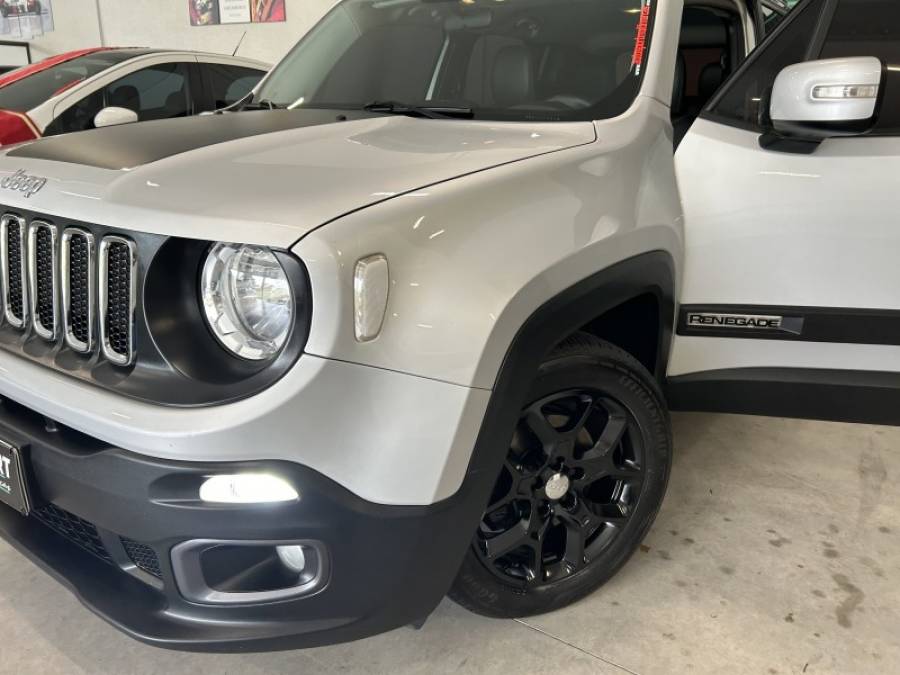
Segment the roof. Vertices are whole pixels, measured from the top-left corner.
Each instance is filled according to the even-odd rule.
[[[131,59],[154,54],[162,54],[172,52],[221,57],[231,57],[226,55],[188,50],[178,50],[154,48],[124,47],[97,47],[63,53],[17,69],[0,76],[0,88],[62,63],[100,52],[116,52],[116,62],[123,62]],[[262,66],[270,67],[262,62],[243,57],[235,57],[236,59],[247,62],[255,62]]]
[[[87,55],[106,50],[103,48],[93,48],[69,52],[51,57],[38,62],[12,71],[0,77],[0,87],[2,87],[25,78],[59,64]]]

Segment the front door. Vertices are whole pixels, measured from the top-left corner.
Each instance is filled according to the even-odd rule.
[[[793,11],[720,91],[686,135],[675,157],[685,216],[686,262],[679,319],[669,370],[671,403],[675,409],[700,409],[891,423],[900,421],[900,4],[895,0],[805,0]],[[834,131],[853,135],[828,139],[800,154],[783,146],[765,149],[759,140],[769,128],[767,113],[774,80],[782,69],[796,63],[821,59],[877,56],[885,65],[876,117],[866,128]]]

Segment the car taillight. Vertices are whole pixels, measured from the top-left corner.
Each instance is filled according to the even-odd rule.
[[[34,124],[25,114],[9,111],[0,110],[0,145],[4,146],[35,139],[42,136]]]

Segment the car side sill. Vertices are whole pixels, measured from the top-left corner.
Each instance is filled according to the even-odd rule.
[[[900,426],[900,373],[828,369],[740,368],[701,372],[669,378],[667,382],[667,396],[671,410],[746,414]]]

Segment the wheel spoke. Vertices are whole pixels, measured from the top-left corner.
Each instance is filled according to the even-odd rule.
[[[610,414],[607,424],[594,446],[591,450],[605,454],[614,449],[620,444],[628,426],[628,419],[624,413],[616,412]]]
[[[508,530],[496,536],[484,540],[487,559],[495,559],[523,545],[529,544],[529,526],[527,521],[521,520]]]
[[[541,410],[541,404],[536,404],[527,409],[522,421],[528,429],[537,437],[545,450],[553,446],[559,441],[560,437],[558,431],[554,428]]]
[[[630,517],[630,512],[627,506],[619,503],[612,503],[599,506],[600,514],[596,516],[597,521],[611,525],[618,526],[623,524]]]
[[[566,541],[563,559],[569,568],[569,572],[576,571],[585,565],[585,556],[586,534],[585,530],[579,523],[570,521],[565,521]]]
[[[544,579],[544,564],[543,560],[544,540],[546,533],[549,528],[551,521],[549,517],[543,518],[540,517],[532,519],[532,529],[528,544],[533,552],[534,562],[529,578],[529,582],[536,583],[541,583]]]
[[[487,509],[488,513],[498,510],[520,500],[531,500],[531,487],[529,483],[534,478],[534,474],[524,470],[522,466],[518,464],[509,458],[504,461],[504,467],[510,477],[510,483],[505,493],[490,503]]]
[[[595,403],[594,398],[583,393],[579,398],[579,399],[584,408],[581,412],[578,420],[572,425],[570,425],[569,429],[566,433],[567,436],[573,437],[578,435],[580,431],[584,428],[595,408]]]
[[[641,469],[637,467],[629,465],[623,466],[613,466],[607,474],[611,477],[639,487],[643,482],[644,475]]]
[[[572,510],[561,508],[557,511],[568,527],[579,527],[583,529],[586,536],[590,536],[591,532],[601,524],[602,520],[588,508],[582,499],[579,499]]]
[[[578,482],[582,484],[593,481],[602,476],[609,475],[616,477],[622,471],[614,463],[614,451],[621,443],[628,426],[627,418],[617,413],[610,415],[607,425],[592,448],[580,458],[572,461],[572,465],[583,470],[583,475]]]

